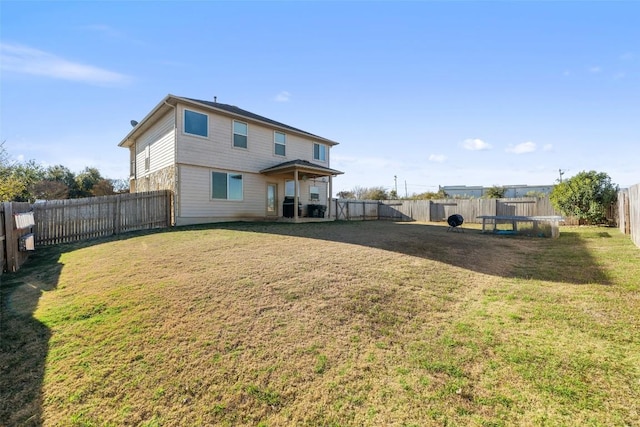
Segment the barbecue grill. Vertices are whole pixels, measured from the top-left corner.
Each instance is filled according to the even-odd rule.
[[[457,214],[453,214],[447,218],[447,222],[449,225],[447,232],[452,230],[457,231],[456,229],[462,225],[464,221],[464,219],[461,215]],[[462,227],[459,229],[463,231]]]

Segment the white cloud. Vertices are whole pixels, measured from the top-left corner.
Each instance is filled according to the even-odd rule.
[[[562,75],[566,77],[571,76],[571,72],[570,70],[566,70],[562,73],[564,74]]]
[[[509,145],[506,149],[505,151],[508,152],[516,154],[521,154],[533,152],[536,150],[536,144],[533,142],[529,141],[527,142],[521,143],[514,146],[513,145]]]
[[[465,149],[473,151],[488,150],[492,148],[492,146],[481,139],[476,138],[474,139],[467,139],[463,141],[463,146]]]
[[[635,56],[634,54],[630,52],[626,52],[620,56],[620,59],[624,61],[632,60],[636,57]]]
[[[445,162],[447,158],[445,155],[437,154],[431,154],[428,159],[430,161],[434,162],[441,163]]]
[[[618,72],[613,75],[613,79],[618,80],[622,79],[626,77],[626,73],[624,72]]]
[[[130,77],[119,73],[93,66],[70,61],[47,52],[21,45],[0,43],[0,66],[2,70],[21,73],[92,84],[124,84],[130,82]]]
[[[589,67],[588,72],[596,74],[602,72],[602,68],[599,66],[591,66],[593,67]]]
[[[276,102],[288,102],[290,99],[291,98],[291,94],[289,92],[285,91],[281,91],[281,92],[277,94],[275,98],[274,98]]]
[[[552,151],[553,151],[553,147],[552,144],[545,144],[543,147],[543,151],[547,152]]]

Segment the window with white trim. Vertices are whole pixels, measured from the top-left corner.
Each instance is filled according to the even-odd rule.
[[[286,154],[286,136],[283,132],[274,131],[274,136],[275,154],[281,156],[285,156]]]
[[[144,170],[148,172],[150,168],[150,147],[148,144],[146,147],[145,145],[144,156]]]
[[[292,180],[286,180],[285,183],[285,196],[289,197],[293,197],[295,194],[295,187],[296,189],[295,182]],[[298,186],[298,196],[300,191]]]
[[[317,186],[310,186],[310,200],[313,201],[319,201],[320,199],[320,188]]]
[[[185,109],[184,112],[184,119],[183,130],[185,134],[188,134],[203,137],[208,137],[208,115]]]
[[[236,173],[214,172],[212,174],[212,199],[233,200],[243,200],[243,178],[242,174]]]
[[[233,146],[240,148],[247,148],[248,124],[243,122],[233,120]]]
[[[326,158],[327,146],[323,144],[314,143],[314,151],[313,156],[314,160],[325,161],[326,161]]]

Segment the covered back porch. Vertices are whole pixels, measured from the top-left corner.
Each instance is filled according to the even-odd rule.
[[[286,162],[261,170],[260,173],[277,180],[285,183],[284,199],[282,203],[282,215],[277,218],[282,221],[299,222],[312,222],[331,221],[333,214],[331,210],[332,178],[343,173],[343,172],[302,160],[301,159]],[[306,193],[301,198],[301,190],[303,183]],[[292,188],[287,189],[287,183],[292,184]]]

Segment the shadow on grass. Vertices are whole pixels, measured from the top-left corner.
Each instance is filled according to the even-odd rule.
[[[60,253],[56,248],[48,248],[37,252],[30,257],[27,268],[12,274],[5,274],[0,277],[0,418],[2,425],[13,426],[42,426],[42,387],[49,344],[51,334],[49,328],[33,317],[42,293],[56,288],[62,267],[58,261]]]
[[[221,228],[242,231],[291,236],[358,245],[390,251],[432,260],[480,273],[509,278],[517,278],[559,282],[573,284],[586,284],[593,283],[608,285],[612,283],[605,270],[599,267],[587,247],[583,232],[561,232],[559,239],[484,234],[478,229],[467,228],[462,232],[447,232],[447,224],[439,225],[419,223],[380,221],[370,221],[350,222],[336,221],[334,222],[293,224],[289,223],[225,223],[178,228],[174,231],[199,230]],[[291,248],[283,247],[283,256],[291,249],[291,256],[301,256]]]
[[[385,221],[339,222],[297,224],[283,223],[223,223],[135,232],[114,237],[38,249],[18,273],[3,275],[0,290],[0,420],[7,425],[36,426],[42,424],[42,388],[51,333],[48,327],[33,317],[42,293],[56,288],[63,265],[59,262],[61,254],[85,247],[152,234],[214,231],[218,229],[313,239],[385,250],[439,262],[480,273],[509,278],[541,280],[572,284],[598,283],[605,285],[612,284],[606,272],[599,267],[588,248],[588,238],[603,238],[595,232],[562,231],[559,239],[537,238],[483,234],[477,229],[466,228],[464,232],[447,232],[446,224],[397,223]],[[283,242],[282,256],[301,256],[289,242]]]

